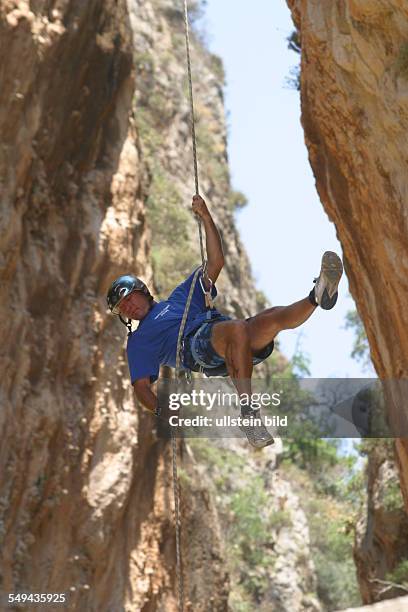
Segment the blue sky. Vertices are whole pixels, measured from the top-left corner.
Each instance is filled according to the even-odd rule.
[[[244,192],[249,200],[248,206],[237,214],[237,223],[250,260],[258,288],[263,290],[273,305],[284,305],[305,297],[313,286],[313,278],[319,274],[321,255],[326,250],[333,250],[342,255],[334,224],[329,221],[316,192],[314,179],[308,160],[300,118],[300,101],[298,91],[287,88],[285,81],[299,57],[287,48],[286,38],[294,28],[285,0],[257,0],[253,3],[243,0],[208,0],[204,22],[210,50],[222,58],[226,73],[226,103],[229,131],[229,155],[233,187]],[[303,352],[310,356],[312,377],[365,377],[370,375],[350,356],[354,335],[352,331],[344,329],[345,313],[355,306],[349,294],[348,281],[344,275],[340,286],[338,303],[332,311],[317,310],[299,330],[281,332],[279,336],[281,351],[290,358],[298,341]]]

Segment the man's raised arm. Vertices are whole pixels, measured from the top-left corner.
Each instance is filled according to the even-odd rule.
[[[207,263],[207,275],[213,283],[215,283],[224,264],[224,257],[220,235],[204,200],[200,196],[194,195],[192,205],[193,212],[201,218],[204,224],[206,239],[206,246],[208,262]],[[207,290],[210,288],[207,285]]]

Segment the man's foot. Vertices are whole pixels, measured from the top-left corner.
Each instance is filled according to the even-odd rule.
[[[260,410],[254,410],[250,408],[241,409],[241,417],[244,419],[249,419],[254,420],[253,424],[245,425],[240,425],[240,429],[244,432],[250,444],[256,448],[263,448],[274,443],[274,439],[265,426],[260,415]]]
[[[326,310],[333,308],[337,301],[338,295],[337,287],[338,287],[343,271],[343,265],[339,256],[335,252],[327,251],[323,254],[319,278],[314,279],[315,284],[314,291],[314,296],[316,303]]]

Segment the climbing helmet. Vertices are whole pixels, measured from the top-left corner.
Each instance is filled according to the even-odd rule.
[[[140,291],[148,297],[152,297],[145,283],[140,279],[132,275],[122,275],[113,282],[107,294],[107,304],[112,313],[116,315],[120,315],[119,306],[122,300],[134,291]]]

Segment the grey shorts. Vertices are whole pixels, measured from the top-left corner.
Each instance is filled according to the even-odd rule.
[[[217,317],[205,322],[196,330],[185,337],[183,347],[183,366],[193,371],[199,371],[203,372],[208,376],[227,376],[228,374],[224,358],[219,355],[214,349],[211,342],[211,337],[213,326],[220,322],[225,321],[234,320],[230,317],[225,315],[218,315]],[[274,348],[274,341],[271,341],[268,345],[259,351],[253,358],[253,365],[257,365],[269,357]]]

